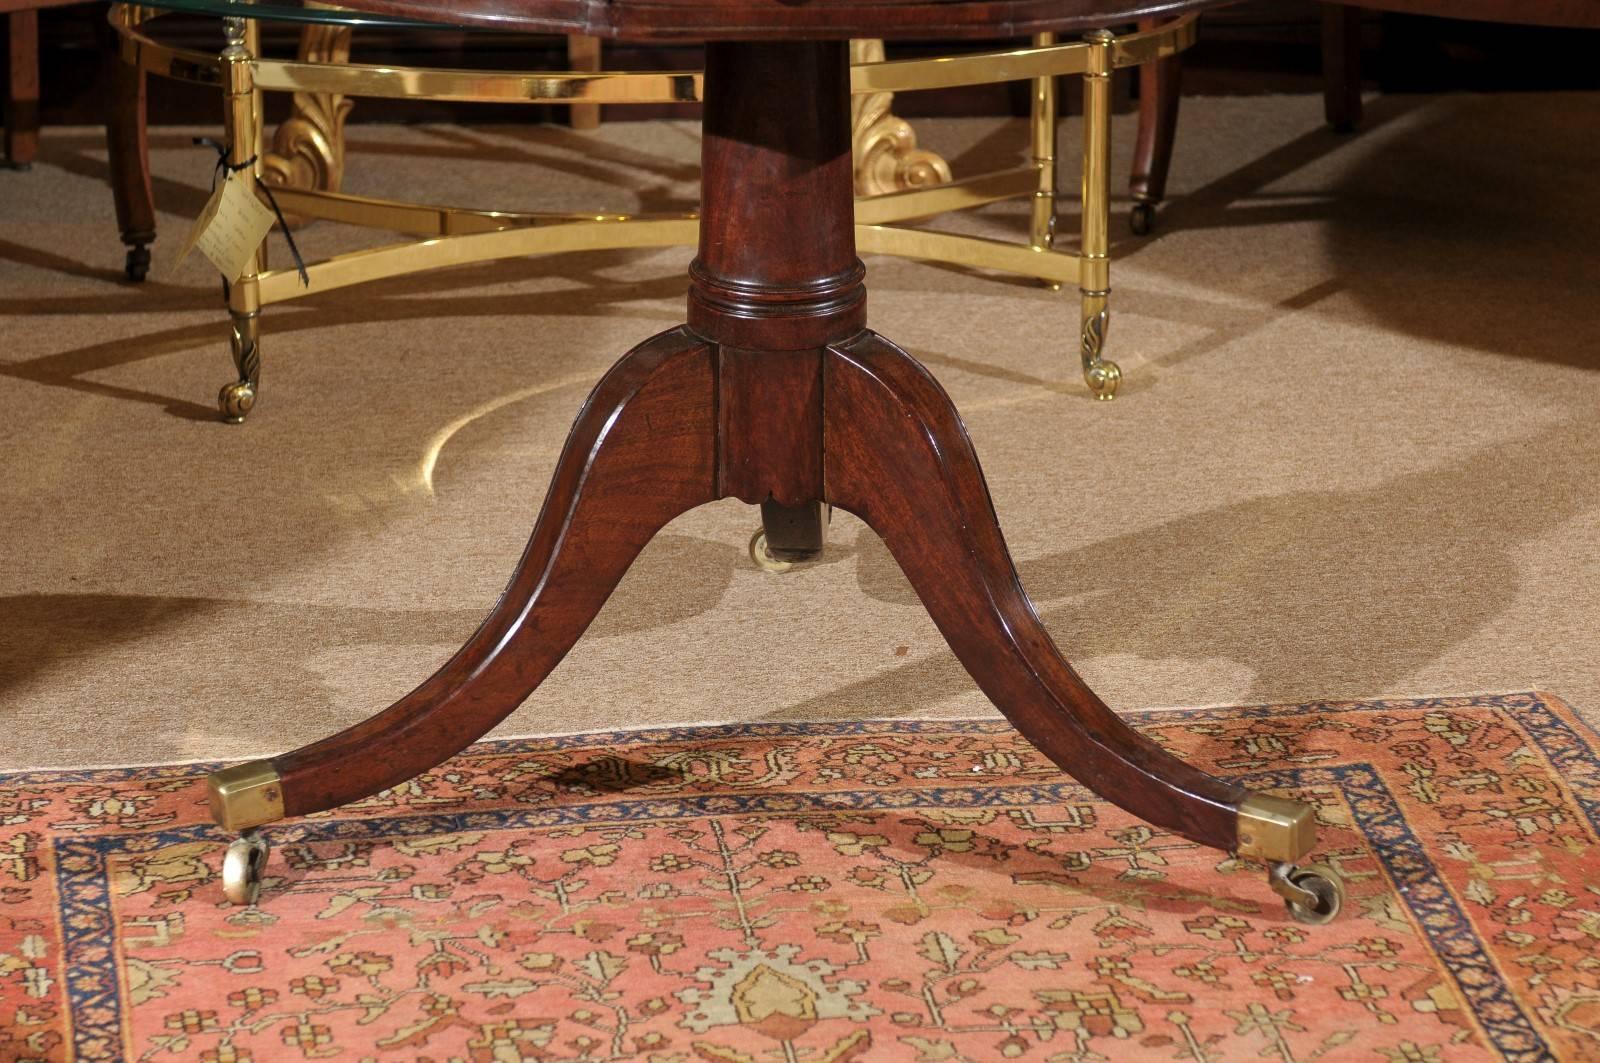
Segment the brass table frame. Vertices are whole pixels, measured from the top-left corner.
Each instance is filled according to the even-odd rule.
[[[857,197],[856,242],[860,251],[1001,271],[1079,288],[1079,346],[1083,376],[1096,399],[1113,399],[1122,373],[1103,353],[1109,317],[1110,133],[1112,71],[1176,55],[1194,42],[1197,21],[1191,16],[1123,36],[1102,30],[1070,43],[1039,33],[1028,47],[935,58],[858,63],[852,67],[852,93],[866,95],[1021,80],[1033,82],[1028,164],[962,178],[935,186]],[[310,288],[301,287],[296,269],[269,269],[264,243],[252,268],[228,288],[232,355],[239,378],[223,387],[218,400],[225,421],[240,423],[254,405],[260,378],[260,314],[263,307],[316,292],[448,266],[532,255],[596,249],[692,246],[698,241],[696,215],[508,212],[375,199],[316,188],[273,187],[284,212],[419,237],[308,264]],[[173,47],[151,37],[140,28],[159,11],[118,3],[110,11],[123,60],[149,74],[223,88],[227,159],[252,191],[262,177],[263,91],[335,96],[421,98],[457,102],[588,104],[695,102],[701,98],[701,75],[682,72],[570,72],[524,73],[388,66],[259,57],[257,24],[244,18],[223,18],[226,46],[219,55]],[[1081,241],[1076,254],[1055,249],[1058,105],[1054,77],[1071,74],[1084,78]],[[897,225],[1018,197],[1033,198],[1027,244]]]

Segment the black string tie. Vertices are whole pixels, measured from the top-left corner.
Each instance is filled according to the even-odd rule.
[[[287,242],[288,247],[303,287],[309,287],[309,276],[301,255],[270,186],[265,182],[257,182],[257,187],[263,191]],[[228,163],[229,147],[213,139],[206,137],[194,137],[193,144],[210,147],[217,152],[217,163],[212,175],[211,190],[215,191],[217,179],[221,176],[242,171],[253,166],[258,159],[255,155],[237,164]],[[228,278],[224,278],[225,297],[230,283]]]

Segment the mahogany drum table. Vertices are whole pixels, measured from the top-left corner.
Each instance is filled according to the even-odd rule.
[[[1086,686],[1056,648],[1019,583],[968,436],[950,399],[917,360],[866,327],[865,273],[854,243],[847,39],[854,37],[966,38],[1056,32],[1083,34],[1145,19],[1183,15],[1215,0],[589,0],[342,0],[342,6],[375,13],[557,33],[644,39],[706,39],[701,225],[685,324],[647,340],[623,356],[596,386],[576,418],[528,545],[504,594],[482,626],[441,670],[386,710],[332,737],[277,757],[231,767],[211,777],[212,811],[224,829],[242,832],[225,859],[224,884],[230,900],[253,901],[268,851],[256,828],[279,819],[330,809],[398,784],[444,761],[490,730],[529,695],[580,637],[645,544],[679,513],[727,496],[760,506],[771,552],[791,560],[821,551],[827,505],[853,512],[881,536],[962,664],[1023,735],[1062,769],[1108,800],[1161,829],[1268,865],[1269,882],[1299,919],[1321,923],[1337,914],[1342,888],[1330,868],[1295,865],[1315,843],[1314,810],[1304,803],[1256,793],[1184,763],[1126,725]],[[1110,76],[1110,49],[1099,49],[1088,74]]]

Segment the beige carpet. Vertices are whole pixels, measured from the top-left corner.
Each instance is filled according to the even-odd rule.
[[[1123,707],[1549,689],[1600,719],[1600,222],[1595,213],[1600,96],[1381,98],[1358,137],[1326,133],[1314,98],[1186,101],[1171,204],[1154,239],[1132,240],[1118,215],[1112,352],[1127,373],[1119,401],[1091,403],[1074,367],[1075,301],[1027,283],[907,262],[870,260],[871,322],[924,359],[962,407],[1024,579],[1061,646],[1109,702]],[[269,754],[318,738],[384,707],[447,658],[492,603],[523,544],[566,428],[588,386],[624,348],[681,318],[686,250],[521,260],[319,295],[266,313],[264,397],[244,428],[215,423],[211,397],[229,374],[216,281],[198,261],[169,272],[184,221],[203,202],[212,159],[177,131],[160,131],[153,151],[163,231],[150,284],[122,284],[101,140],[95,130],[51,130],[32,173],[0,173],[0,672],[0,767],[126,763]],[[744,554],[754,511],[725,502],[683,517],[647,551],[588,637],[501,731],[524,734],[707,720],[968,715],[991,710],[937,636],[879,542],[851,517],[839,517],[826,561],[779,577],[757,572]],[[552,128],[354,128],[350,190],[504,207],[659,209],[693,204],[697,140],[691,125],[612,123],[593,136]],[[969,171],[1019,156],[1022,122],[927,122],[922,137]],[[358,243],[360,236],[319,225],[302,238],[313,255]],[[1011,206],[960,223],[1014,237],[1025,222]]]

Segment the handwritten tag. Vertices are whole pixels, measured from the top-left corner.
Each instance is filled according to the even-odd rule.
[[[192,250],[199,249],[231,283],[237,280],[252,263],[258,249],[275,222],[274,213],[245,187],[244,180],[223,179],[194,223],[173,268],[184,260]]]

